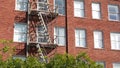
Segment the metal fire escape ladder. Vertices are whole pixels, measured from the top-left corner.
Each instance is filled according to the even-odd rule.
[[[37,40],[38,44],[40,41],[41,44],[47,44],[51,43],[51,40],[48,32],[47,25],[46,26],[45,21],[41,12],[38,12],[38,16],[40,21],[40,25],[37,26],[41,26],[41,29],[43,29],[42,32],[37,32],[38,34],[38,42]],[[41,40],[43,38],[43,40],[39,41],[39,35],[41,35]],[[43,36],[44,37],[42,37],[42,36]],[[45,43],[45,42],[46,42],[47,43]]]
[[[44,53],[43,52],[43,51],[40,45],[38,43],[36,47],[38,48],[38,55],[41,62],[46,62],[47,64],[47,60]]]

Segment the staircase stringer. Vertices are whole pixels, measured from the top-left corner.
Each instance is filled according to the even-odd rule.
[[[46,42],[51,43],[50,35],[49,34],[48,29],[46,25],[43,17],[41,12],[37,13],[40,15],[38,15],[40,20],[41,18],[42,22],[41,22],[45,29],[45,32],[47,32],[49,36],[48,41]]]

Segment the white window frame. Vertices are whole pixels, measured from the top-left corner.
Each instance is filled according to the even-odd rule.
[[[26,43],[27,41],[27,24],[26,23],[22,23],[18,22],[20,23],[15,23],[14,26],[14,34],[13,41],[16,42],[21,42]],[[23,28],[23,27],[16,29],[17,28],[16,25],[18,26],[19,25],[23,25],[25,28],[23,30],[25,29],[25,31],[19,31],[19,29]],[[24,38],[23,39],[23,37],[24,37]],[[21,41],[21,39],[22,39],[22,40]]]
[[[92,18],[95,19],[101,19],[101,7],[100,3],[94,3],[93,1],[92,6]]]
[[[120,38],[119,40],[120,36],[120,33],[115,33],[111,32],[110,34],[111,42],[111,49],[116,50],[120,50]]]
[[[101,31],[94,31],[93,34],[94,35],[94,48],[99,48],[99,49],[103,49],[104,48],[104,45],[103,45],[103,33]],[[98,44],[98,43],[100,43]],[[99,44],[101,44],[99,45]],[[96,35],[97,34],[97,35]],[[97,36],[97,37],[96,37]]]
[[[15,10],[22,11],[27,11],[28,7],[27,8],[28,4],[28,0],[24,1],[26,0],[22,0],[25,2],[18,2],[18,0],[15,0]],[[20,9],[21,6],[26,6],[26,8],[22,9]],[[20,8],[18,8],[18,7],[19,7]]]
[[[66,43],[65,39],[66,37],[65,32],[65,28],[61,27],[55,27],[54,30],[54,43],[59,45],[60,46],[64,46]],[[61,36],[56,34],[60,34],[60,30],[61,29],[64,31],[62,32],[61,33],[62,33]],[[60,39],[62,38],[63,39],[62,42],[64,43],[60,43]],[[62,35],[63,34],[65,35]]]
[[[76,47],[87,47],[86,44],[86,30],[82,29],[75,29],[75,43]],[[80,35],[82,35],[81,31],[82,33],[83,31],[83,36]],[[82,42],[81,43],[81,41],[82,41]],[[83,44],[83,42],[84,42],[84,43]]]
[[[84,0],[74,0],[74,16],[77,17],[85,17],[85,9],[84,4]],[[76,5],[77,2],[79,5],[79,7],[77,6]],[[81,6],[82,3],[82,8]],[[78,14],[76,14],[77,12]],[[76,9],[76,7],[77,7],[77,8]],[[79,12],[80,13],[78,13],[78,12]]]
[[[57,11],[59,14],[60,15],[65,15],[65,0],[62,0],[63,1],[61,6],[55,5],[57,4],[55,2],[57,0],[54,0],[54,4],[54,8],[56,8],[56,6],[58,7],[57,10]],[[62,9],[63,11],[61,14],[59,11],[59,9]],[[60,0],[58,0],[60,1],[62,1]],[[64,3],[63,4],[63,2],[64,2]]]
[[[113,68],[120,68],[120,63],[113,63],[112,66],[113,64]],[[114,65],[119,65],[119,67],[114,67]]]
[[[109,4],[108,7],[108,19],[111,21],[119,21],[120,19],[120,13],[118,5],[113,5]],[[110,8],[109,10],[110,7],[114,8],[116,12],[110,12]],[[115,19],[110,19],[110,15],[113,15],[117,18]]]

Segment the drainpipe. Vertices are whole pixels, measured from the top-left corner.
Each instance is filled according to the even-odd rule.
[[[66,54],[68,54],[68,26],[67,13],[67,0],[65,0],[65,29],[66,41]]]

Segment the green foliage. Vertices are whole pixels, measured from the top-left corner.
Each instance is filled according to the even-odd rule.
[[[5,47],[1,50],[5,53],[8,52],[8,51],[10,47],[8,46],[3,46]]]
[[[80,53],[75,59],[73,56],[65,54],[65,55],[58,54],[54,56],[54,57],[50,59],[50,62],[45,66],[48,68],[103,68],[103,66],[99,65],[98,65],[93,61],[91,60],[89,56],[85,53]]]
[[[23,60],[19,58],[13,58],[15,59],[11,58],[5,61],[2,61],[0,58],[0,68],[103,68],[103,66],[101,65],[96,64],[95,62],[91,60],[89,56],[85,53],[81,53],[77,56],[76,57],[76,58],[70,55],[66,54],[57,54],[49,60],[49,63],[40,62],[40,60],[39,59],[35,57],[31,57],[31,56],[26,58],[26,60]]]

